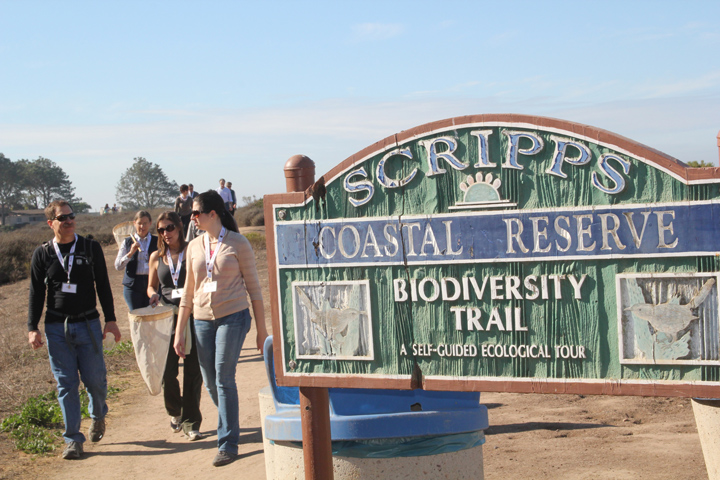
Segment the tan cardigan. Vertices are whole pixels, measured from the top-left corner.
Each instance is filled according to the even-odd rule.
[[[208,282],[205,261],[204,234],[192,240],[187,247],[187,271],[183,295],[179,306],[191,308],[195,319],[202,320],[214,320],[244,310],[250,306],[246,296],[249,292],[251,301],[262,300],[261,288],[259,283],[253,250],[248,240],[241,234],[228,231],[215,259],[212,279],[217,282],[217,291],[210,293],[203,292],[203,285]]]

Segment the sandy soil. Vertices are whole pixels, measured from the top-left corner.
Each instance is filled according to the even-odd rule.
[[[522,478],[541,479],[702,479],[707,477],[690,401],[676,398],[598,397],[484,393],[481,400],[489,407],[490,423],[484,453],[485,478],[489,480]],[[216,452],[216,410],[205,391],[202,399],[203,423],[201,431],[208,435],[203,441],[191,442],[171,432],[161,396],[150,396],[136,371],[110,378],[111,384],[122,386],[123,390],[111,403],[106,437],[97,444],[86,443],[86,457],[79,461],[62,461],[58,453],[49,457],[34,457],[16,452],[5,452],[0,459],[0,478],[102,478],[106,480],[125,480],[129,478],[227,478],[264,479],[265,473],[257,393],[267,383],[261,357],[254,347],[254,328],[248,337],[239,362],[237,375],[241,407],[240,420],[242,433],[239,460],[227,467],[215,468],[210,465]],[[27,310],[27,285],[22,283],[0,287],[0,310]],[[115,288],[116,308],[123,334],[128,339],[127,310],[121,296],[120,273],[112,271],[111,282]],[[264,252],[258,252],[257,258],[269,323],[266,258]],[[108,265],[114,260],[115,248],[106,248]]]

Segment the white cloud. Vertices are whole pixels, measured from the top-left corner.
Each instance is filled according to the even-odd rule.
[[[352,27],[355,41],[373,41],[384,40],[401,35],[404,31],[404,26],[401,24],[366,23],[358,24]]]
[[[644,97],[651,98],[681,95],[698,93],[708,89],[720,91],[720,71],[714,71],[695,78],[689,78],[678,81],[657,84],[644,87],[645,93]]]

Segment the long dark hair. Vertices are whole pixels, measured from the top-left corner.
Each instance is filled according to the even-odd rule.
[[[164,211],[158,218],[156,224],[156,229],[160,226],[160,222],[164,220],[168,220],[174,224],[176,229],[179,231],[179,241],[180,251],[183,251],[187,243],[183,234],[182,235],[183,229],[182,222],[180,217],[175,211]],[[161,259],[166,255],[166,251],[169,247],[165,241],[164,236],[158,233],[158,253]]]
[[[198,195],[193,201],[198,204],[202,213],[209,213],[214,210],[221,220],[222,226],[231,231],[235,232],[239,232],[238,227],[233,217],[225,207],[222,197],[215,190],[209,190]]]

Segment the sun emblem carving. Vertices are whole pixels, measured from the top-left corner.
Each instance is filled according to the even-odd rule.
[[[460,189],[465,193],[463,202],[468,203],[475,203],[500,201],[501,197],[499,191],[502,181],[498,178],[494,178],[490,172],[485,175],[481,172],[478,172],[473,179],[472,175],[467,176],[465,181],[460,184]]]
[[[469,175],[460,183],[459,188],[464,194],[462,201],[458,201],[456,205],[448,207],[451,210],[483,209],[494,208],[505,208],[518,205],[502,198],[500,191],[502,180],[491,173],[486,173],[478,172],[474,175]]]

